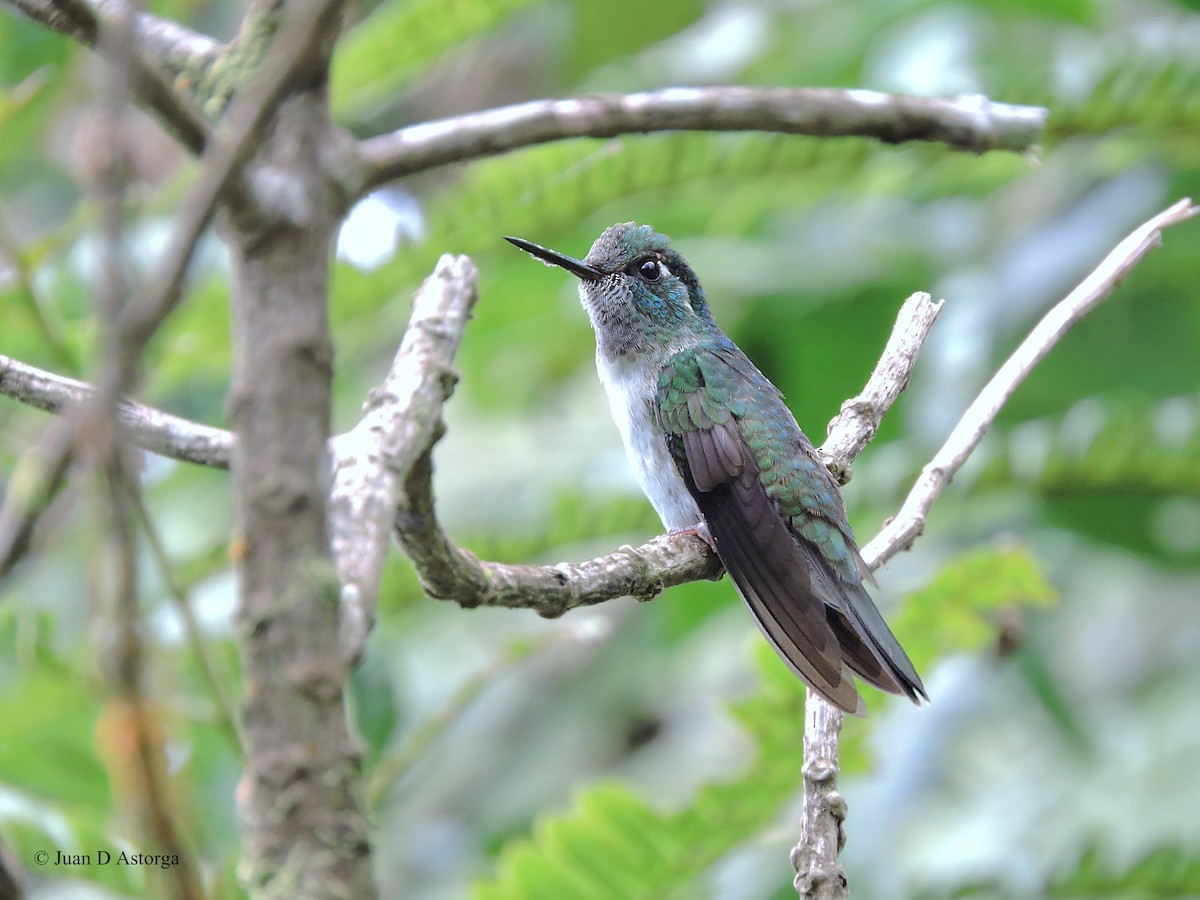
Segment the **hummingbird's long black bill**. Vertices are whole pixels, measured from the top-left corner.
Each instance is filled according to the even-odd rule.
[[[506,240],[548,265],[560,267],[583,280],[596,280],[604,277],[604,273],[588,265],[584,262],[523,239],[506,235]]]

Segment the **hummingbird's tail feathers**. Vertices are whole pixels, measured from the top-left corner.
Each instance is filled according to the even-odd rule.
[[[843,607],[846,617],[859,633],[865,636],[881,661],[885,663],[893,679],[903,691],[893,691],[893,693],[904,693],[915,703],[920,703],[921,699],[928,700],[928,696],[920,677],[909,657],[893,634],[865,589],[860,585],[843,585]]]
[[[821,551],[802,537],[796,538],[806,554],[815,592],[824,602],[830,626],[842,647],[844,657],[853,670],[864,680],[885,692],[905,695],[918,704],[921,698],[928,699],[921,681],[911,661],[892,633],[861,581],[852,582],[839,576]]]
[[[884,692],[894,694],[904,694],[908,693],[890,671],[890,667],[880,659],[877,651],[860,637],[858,632],[845,615],[827,606],[827,617],[831,628],[842,649],[843,657],[847,664],[858,678]]]
[[[699,505],[715,541],[718,555],[765,636],[781,657],[802,680],[831,703],[849,714],[865,715],[865,704],[856,689],[853,675],[843,659],[843,651],[826,619],[824,603],[813,594],[798,545],[762,488],[755,466],[751,470],[705,493],[697,492]]]
[[[923,690],[917,675],[860,584],[857,572],[850,569],[840,579],[818,546],[797,533],[764,483],[757,456],[735,415],[710,396],[731,364],[724,356],[678,353],[660,379],[659,419],[667,438],[667,446],[687,489],[708,526],[717,553],[765,636],[797,675],[832,704],[851,714],[862,714],[864,706],[855,686],[854,673],[885,691],[914,697]]]

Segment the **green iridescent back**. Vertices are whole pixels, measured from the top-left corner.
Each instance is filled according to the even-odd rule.
[[[692,430],[709,428],[733,420],[756,464],[765,491],[794,532],[818,548],[842,580],[852,584],[861,583],[857,553],[853,548],[853,535],[836,482],[818,458],[778,391],[728,337],[720,336],[675,354],[659,372],[656,414],[677,465],[685,468],[687,463],[681,441],[670,439]]]

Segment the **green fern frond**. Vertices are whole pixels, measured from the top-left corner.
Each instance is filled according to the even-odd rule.
[[[688,887],[679,896],[702,896],[705,873],[723,855],[752,838],[773,821],[800,788],[805,688],[761,641],[755,652],[764,679],[758,693],[731,710],[757,747],[757,757],[749,769],[733,782],[702,787],[689,807],[676,813],[660,813],[628,786],[607,783],[586,789],[566,815],[543,816],[535,823],[533,837],[509,845],[501,854],[499,875],[476,886],[477,900],[524,900],[535,897],[578,898],[592,897],[659,898]],[[1031,552],[1021,546],[999,545],[971,552],[948,564],[928,587],[908,597],[894,623],[919,668],[948,652],[980,647],[994,632],[990,617],[997,609],[1016,603],[1046,605],[1056,596]],[[871,721],[853,723],[843,731],[840,748],[842,773],[862,771],[868,765],[864,739]],[[781,863],[781,884],[787,879],[786,863]]]
[[[331,102],[335,115],[343,119],[356,116],[394,95],[426,71],[429,65],[445,53],[459,47],[469,39],[489,31],[514,11],[531,4],[532,0],[428,0],[390,0],[376,9],[341,41],[334,59],[331,77]]]
[[[1072,103],[1061,98],[1047,97],[1052,109],[1047,129],[1047,140],[1058,140],[1081,134],[1097,134],[1130,127],[1141,129],[1152,128],[1156,133],[1185,129],[1176,133],[1187,139],[1194,153],[1198,139],[1196,130],[1200,125],[1200,60],[1194,53],[1189,57],[1146,57],[1143,51],[1124,53],[1117,51],[1106,57],[1107,67],[1084,100]]]
[[[1159,847],[1149,852],[1127,869],[1113,863],[1098,845],[1093,845],[1082,855],[1075,869],[1057,874],[1047,888],[1046,897],[1133,898],[1190,898],[1200,895],[1200,856],[1194,848],[1187,849],[1176,846]]]
[[[1090,397],[1074,405],[1061,417],[1033,419],[1022,423],[983,449],[987,458],[971,487],[985,491],[1015,483],[1033,484],[1046,495],[1106,492],[1133,492],[1162,497],[1200,497],[1200,396],[1170,397],[1152,405],[1133,395],[1103,397]]]
[[[548,898],[658,898],[695,880],[728,849],[741,843],[773,819],[801,784],[799,750],[802,744],[804,687],[788,674],[787,679],[768,678],[757,696],[736,708],[735,714],[760,747],[756,761],[743,776],[728,784],[704,787],[689,808],[675,814],[659,812],[627,786],[608,783],[587,788],[567,815],[542,817],[535,825],[532,840],[510,844],[501,855],[499,875],[476,886],[475,896],[481,900]]]

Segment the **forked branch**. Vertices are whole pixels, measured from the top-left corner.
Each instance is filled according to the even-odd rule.
[[[720,575],[720,562],[701,539],[683,534],[662,535],[636,548],[625,547],[607,555],[581,563],[546,566],[514,565],[483,561],[452,543],[438,523],[432,489],[431,441],[403,481],[407,504],[396,517],[398,536],[428,595],[468,606],[528,607],[551,618],[579,606],[592,605],[624,596],[650,600],[668,587]],[[906,385],[919,351],[942,305],[922,293],[913,295],[903,305],[884,356],[861,395],[846,403],[832,426],[823,450],[835,472],[843,473],[874,434],[880,420]]]
[[[863,549],[863,558],[873,570],[907,547],[923,532],[926,517],[935,500],[980,442],[1005,403],[1032,370],[1070,328],[1104,299],[1153,246],[1159,244],[1162,229],[1196,215],[1198,210],[1185,198],[1150,219],[1125,238],[1074,291],[1046,314],[970,405],[944,444],[923,471],[897,515]],[[838,862],[846,805],[838,790],[838,736],[843,720],[843,714],[809,690],[806,708],[804,783],[805,794],[800,843],[791,851],[798,895],[813,900],[843,900],[848,894],[846,880]]]

